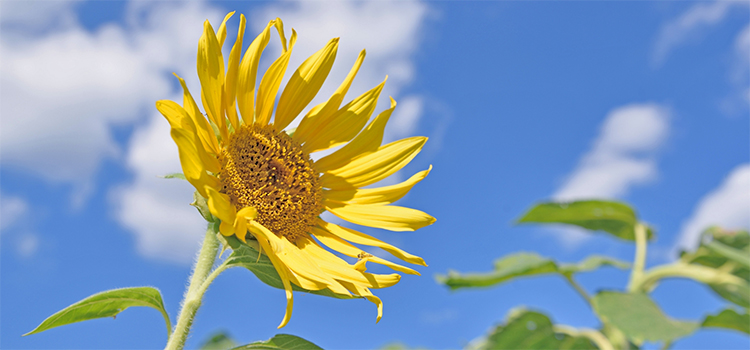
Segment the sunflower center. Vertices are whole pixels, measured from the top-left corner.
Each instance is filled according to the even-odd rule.
[[[254,207],[258,213],[257,221],[277,235],[285,237],[293,242],[300,236],[307,233],[322,210],[322,189],[319,183],[319,177],[312,167],[313,162],[308,154],[304,153],[300,145],[284,132],[277,133],[272,126],[256,125],[251,126],[243,125],[230,136],[220,158],[222,168],[219,177],[223,186],[222,192],[228,195],[232,203],[238,210],[248,206]]]

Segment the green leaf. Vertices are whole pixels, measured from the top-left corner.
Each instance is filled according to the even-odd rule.
[[[248,240],[248,244],[243,243],[234,236],[224,237],[228,245],[232,248],[233,252],[227,259],[225,263],[230,267],[235,266],[245,267],[258,277],[261,281],[275,288],[284,289],[283,284],[277,272],[269,258],[265,255],[259,253],[257,243],[252,240]],[[312,291],[304,289],[292,283],[293,290],[342,299],[354,299],[354,296],[337,294],[328,289],[316,291]]]
[[[162,178],[169,179],[175,179],[173,178],[179,179],[186,180],[186,177],[181,173],[172,173],[162,176]]]
[[[587,272],[603,266],[628,267],[627,263],[604,256],[592,256],[577,264],[558,264],[551,259],[542,257],[535,253],[519,252],[504,257],[495,261],[495,270],[487,273],[471,273],[463,274],[453,271],[449,271],[447,276],[437,276],[438,281],[453,289],[476,287],[487,287],[502,283],[516,278],[541,274],[558,273],[565,275],[571,275],[578,272]]]
[[[588,257],[583,261],[576,264],[560,264],[559,267],[560,272],[564,274],[569,274],[581,272],[587,272],[592,271],[604,266],[609,266],[621,269],[626,269],[630,268],[630,264],[626,262],[605,256],[593,255]]]
[[[42,323],[29,333],[24,334],[24,336],[37,333],[60,326],[92,319],[108,317],[114,317],[129,307],[141,306],[150,307],[160,311],[166,322],[168,334],[171,334],[171,323],[168,315],[164,307],[160,292],[156,289],[152,287],[132,287],[106,291],[92,295],[76,303],[71,305],[47,318]]]
[[[217,332],[208,339],[199,349],[202,350],[226,350],[234,348],[238,345],[227,333],[223,332]]]
[[[279,334],[266,341],[257,342],[234,348],[233,350],[321,350],[323,349],[309,341],[297,336],[285,334]]]
[[[554,223],[575,225],[589,230],[607,232],[619,238],[631,241],[635,241],[634,228],[638,221],[634,210],[624,203],[609,201],[590,200],[565,203],[559,202],[549,202],[537,204],[516,222],[521,223]],[[652,229],[648,227],[647,236],[650,240],[654,237]]]
[[[479,349],[597,349],[586,337],[575,337],[555,332],[551,320],[545,315],[538,312],[517,309],[511,311],[510,315],[507,317],[506,324],[495,327],[479,347]]]
[[[438,276],[438,281],[445,284],[452,289],[471,287],[486,287],[498,284],[512,279],[518,277],[557,272],[557,266],[554,261],[540,256],[534,253],[519,252],[504,257],[495,261],[495,270],[488,273],[474,273],[460,274],[454,271],[449,271],[448,277]]]
[[[690,334],[698,328],[698,323],[673,320],[664,315],[659,308],[648,295],[637,293],[632,294],[606,291],[599,293],[592,298],[592,303],[595,311],[603,321],[609,323],[623,332],[630,340],[639,345],[646,341],[670,341]]]
[[[747,261],[750,260],[750,234],[746,231],[727,231],[717,227],[712,227],[702,232],[700,246],[693,252],[682,252],[680,259],[685,262],[704,266],[728,272],[748,282],[748,284],[742,286],[727,284],[709,284],[710,288],[726,300],[745,308],[750,308],[750,269],[747,265]]]
[[[750,335],[750,315],[746,313],[740,314],[732,309],[725,309],[717,315],[708,315],[700,326],[705,327],[713,327],[731,329],[739,331]]]

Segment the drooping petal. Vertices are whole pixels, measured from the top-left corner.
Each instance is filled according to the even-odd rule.
[[[296,33],[293,29],[289,44],[290,44],[289,50],[284,51],[278,59],[272,63],[264,75],[258,88],[257,103],[255,122],[264,125],[268,124],[271,118],[272,113],[276,96],[287,67],[296,38]]]
[[[337,190],[344,189],[351,189],[366,186],[381,180],[393,174],[411,161],[421,150],[427,139],[426,137],[412,137],[390,143],[381,147],[375,152],[364,155],[353,160],[347,164],[339,168],[328,171],[321,176],[321,185],[326,188]]]
[[[290,280],[290,275],[291,273],[283,262],[279,258],[273,247],[271,245],[269,241],[260,230],[254,230],[255,226],[251,225],[251,229],[256,236],[260,247],[265,254],[271,261],[281,280],[285,290],[287,302],[286,312],[284,317],[280,324],[277,328],[282,328],[288,323],[291,317],[293,306],[293,292]]]
[[[322,244],[347,256],[356,258],[360,258],[361,254],[364,253],[361,249],[342,239],[332,234],[318,233],[323,229],[318,227],[313,227],[311,234]],[[367,260],[389,267],[393,270],[409,274],[420,275],[419,272],[412,269],[392,262],[376,256],[371,256],[366,258]]]
[[[326,46],[305,60],[290,78],[279,100],[274,119],[274,124],[278,130],[284,129],[306,107],[319,91],[330,71],[336,56],[339,38],[334,38],[328,42]]]
[[[377,314],[376,323],[378,323],[382,317],[383,311],[383,304],[381,300],[370,292],[368,288],[360,286],[354,283],[342,282],[348,290],[357,295],[365,297],[369,301],[374,303],[377,307]]]
[[[231,225],[235,222],[236,216],[236,208],[232,205],[228,196],[220,192],[214,188],[206,188],[208,205],[209,209],[213,215],[220,219],[221,221]]]
[[[303,143],[313,137],[312,130],[323,120],[327,120],[334,113],[338,110],[346,94],[364,59],[366,54],[365,50],[362,50],[350,71],[345,79],[330,98],[327,101],[316,106],[303,118],[293,136],[297,140],[301,143]]]
[[[367,122],[375,109],[379,95],[385,83],[385,79],[382,83],[361,95],[334,113],[328,118],[318,120],[319,124],[311,126],[311,130],[312,136],[303,144],[303,148],[307,154],[337,146],[349,141],[353,138],[360,132]]]
[[[230,53],[227,70],[227,72],[224,83],[223,97],[223,104],[225,107],[227,117],[235,130],[239,129],[239,122],[236,105],[236,92],[239,67],[246,21],[245,16],[241,14],[239,27],[236,41]]]
[[[375,238],[360,232],[331,223],[325,221],[321,219],[316,219],[316,226],[321,230],[314,230],[317,228],[313,228],[314,235],[317,237],[327,236],[333,235],[353,243],[378,247],[407,262],[424,266],[427,266],[422,258],[408,253],[396,247],[381,241]]]
[[[258,65],[263,51],[267,45],[270,39],[270,29],[277,20],[271,20],[264,30],[255,38],[246,51],[239,66],[239,76],[237,82],[237,102],[243,122],[247,125],[252,125],[254,121],[255,107],[255,88],[257,76]]]
[[[355,158],[376,151],[381,145],[385,127],[396,105],[395,99],[391,98],[391,107],[381,113],[359,134],[350,142],[331,154],[323,157],[314,163],[315,169],[321,173],[324,173],[331,169],[338,168],[346,164]]]
[[[224,81],[224,64],[220,46],[213,29],[208,21],[204,21],[204,32],[199,42],[199,46],[197,58],[198,75],[201,83],[201,94],[204,107],[210,119],[218,128],[222,137],[226,140],[227,134],[226,124],[221,107],[222,86]]]

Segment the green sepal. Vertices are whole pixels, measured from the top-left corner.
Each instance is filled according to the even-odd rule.
[[[234,348],[231,350],[323,350],[322,348],[307,340],[297,336],[286,334],[279,334],[266,341],[260,341]]]
[[[186,178],[184,174],[180,173],[172,173],[162,176],[162,178],[167,179],[177,179],[186,180]]]
[[[592,299],[592,305],[595,311],[603,321],[615,327],[624,333],[628,339],[637,345],[642,345],[644,341],[657,341],[668,342],[691,334],[698,328],[699,324],[695,322],[691,322],[674,320],[666,316],[656,304],[648,295],[640,293],[625,293],[610,291],[603,291],[595,295]]]
[[[252,239],[248,239],[246,244],[242,242],[234,236],[224,237],[226,242],[233,251],[231,255],[226,259],[225,264],[229,266],[240,266],[249,270],[264,283],[275,288],[284,289],[281,279],[271,261],[266,255],[259,252],[258,243]],[[337,294],[326,288],[326,289],[315,291],[307,290],[292,283],[292,287],[294,291],[304,292],[341,299],[347,299],[360,298],[348,295]]]
[[[238,345],[226,332],[221,331],[215,333],[211,335],[209,339],[200,346],[199,350],[226,350],[234,348]]]
[[[635,211],[631,207],[624,203],[612,201],[589,200],[585,201],[563,202],[548,202],[537,204],[527,212],[524,216],[517,220],[517,223],[550,223],[574,225],[592,231],[601,231],[609,233],[616,237],[626,240],[635,241],[634,229],[638,221]],[[655,236],[651,228],[647,228],[647,237],[652,240]]]
[[[126,288],[116,289],[98,293],[90,296],[59,311],[46,319],[38,326],[33,330],[23,335],[24,336],[41,332],[53,328],[69,324],[98,318],[113,317],[130,307],[142,306],[154,308],[160,312],[164,318],[166,323],[168,335],[171,334],[171,322],[165,309],[161,295],[158,289],[151,287],[132,287]]]
[[[199,212],[204,219],[210,223],[219,222],[219,219],[212,215],[208,207],[207,199],[202,196],[198,191],[195,191],[193,195],[194,201],[190,205],[195,207]]]

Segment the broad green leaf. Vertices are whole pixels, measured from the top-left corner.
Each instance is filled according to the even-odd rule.
[[[584,337],[573,337],[563,334],[554,332],[553,325],[547,316],[538,312],[523,310],[513,310],[507,319],[505,324],[498,326],[492,330],[485,340],[479,347],[479,349],[597,349],[591,341]]]
[[[631,340],[639,346],[645,341],[670,341],[690,334],[698,328],[698,323],[673,320],[664,315],[659,308],[648,295],[637,293],[632,294],[606,291],[599,293],[592,298],[592,302],[594,309],[604,322],[608,322],[620,330]]]
[[[166,322],[168,334],[171,334],[171,323],[168,315],[164,307],[160,292],[156,289],[152,287],[132,287],[105,291],[88,297],[59,311],[46,319],[42,323],[29,333],[24,334],[24,336],[37,333],[60,326],[92,319],[108,317],[113,317],[130,307],[141,306],[150,307],[160,311]]]
[[[454,271],[449,271],[448,276],[438,276],[438,281],[445,284],[452,289],[471,287],[486,287],[501,283],[517,277],[557,272],[557,267],[554,261],[540,256],[534,253],[526,253],[522,252],[503,257],[495,262],[495,270],[488,273],[476,273],[460,274]]]
[[[715,315],[710,315],[706,317],[701,326],[704,327],[713,327],[731,329],[739,331],[750,335],[750,315],[746,313],[740,314],[732,309],[726,309]]]
[[[463,274],[453,271],[449,271],[447,276],[437,276],[438,281],[453,289],[473,287],[487,287],[502,283],[516,278],[541,274],[558,273],[565,275],[571,275],[578,272],[587,272],[603,266],[613,266],[621,268],[627,268],[628,264],[618,260],[603,256],[592,256],[577,264],[558,264],[551,259],[542,257],[535,253],[520,252],[508,255],[495,261],[495,270],[487,273],[471,273]]]
[[[234,348],[233,350],[321,350],[323,349],[309,341],[297,336],[285,334],[279,334],[266,341],[257,342]]]
[[[228,245],[232,248],[233,252],[226,260],[226,264],[230,266],[238,266],[245,267],[258,277],[261,281],[275,288],[284,289],[283,284],[277,272],[269,258],[265,255],[259,253],[257,243],[252,240],[248,240],[248,244],[243,243],[234,236],[224,237]],[[292,283],[293,290],[342,299],[353,299],[353,296],[337,294],[327,289],[316,291],[312,291],[304,289]]]
[[[680,259],[685,262],[709,267],[726,271],[749,282],[744,286],[721,284],[709,284],[712,290],[728,301],[745,308],[750,308],[750,269],[742,260],[750,260],[750,234],[746,231],[727,231],[717,227],[711,227],[702,233],[700,245],[694,252],[682,252]]]
[[[164,175],[163,178],[168,179],[179,179],[186,180],[186,177],[181,173],[169,173],[171,174]]]
[[[561,202],[550,202],[537,204],[516,222],[521,223],[554,223],[575,225],[589,230],[607,232],[619,238],[631,241],[635,240],[634,228],[638,221],[634,210],[624,203],[609,201],[590,200],[565,203]],[[654,237],[652,229],[648,227],[647,236],[650,240]]]
[[[627,269],[631,266],[629,263],[605,256],[593,255],[588,257],[583,261],[576,264],[559,264],[559,271],[564,274],[569,274],[581,272],[589,272],[604,266],[610,266],[622,269]]]
[[[234,348],[238,345],[227,333],[223,332],[218,332],[211,336],[199,349],[202,350],[226,350]]]

